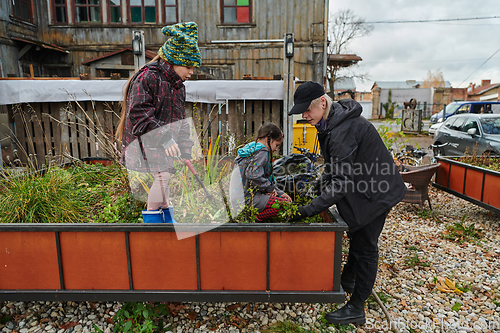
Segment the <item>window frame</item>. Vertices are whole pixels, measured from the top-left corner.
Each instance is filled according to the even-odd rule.
[[[165,24],[172,24],[179,23],[179,0],[173,0],[175,1],[175,5],[168,5],[166,4],[166,0],[162,0],[163,11],[162,13],[164,16],[164,20],[163,20]],[[167,21],[167,13],[166,11],[168,7],[174,7],[175,6],[176,15],[176,19],[175,22],[171,22]]]
[[[106,0],[107,6],[107,22],[110,24],[116,25],[118,24],[122,24],[124,23],[123,12],[123,4],[121,0],[119,0],[120,4],[119,6],[113,5],[111,5],[111,0]],[[111,19],[111,8],[113,8],[114,7],[119,7],[120,9],[120,21],[118,22],[112,22]]]
[[[10,1],[11,5],[11,9],[12,17],[13,17],[18,20],[34,24],[34,17],[33,0],[15,0],[20,3],[22,1],[23,3],[27,3],[28,11],[28,19],[26,19],[22,17],[15,14],[14,6],[14,1],[12,0]],[[20,6],[19,9],[20,11]]]
[[[76,0],[71,0],[72,2],[72,12],[73,24],[76,25],[92,25],[103,24],[103,2],[106,0],[99,0],[99,5],[91,5],[87,3],[86,5],[78,5],[76,4]],[[92,22],[89,21],[85,22],[81,22],[77,21],[77,16],[76,11],[77,7],[86,7],[87,9],[87,17],[89,13],[89,7],[98,7],[100,10],[100,21]],[[86,0],[87,2],[90,0]]]
[[[249,18],[248,22],[225,22],[224,19],[224,9],[227,7],[232,7],[236,8],[239,6],[225,6],[224,4],[224,0],[219,0],[220,8],[220,19],[221,25],[230,26],[245,26],[252,25],[253,23],[253,0],[248,0],[249,2]],[[237,4],[237,0],[235,0],[236,2]]]
[[[68,3],[69,0],[64,0],[66,4],[62,5],[56,5],[56,0],[51,0],[51,6],[52,14],[51,21],[53,25],[68,25],[69,23]],[[64,7],[66,14],[66,22],[57,22],[56,20],[57,16],[56,9],[57,8],[60,7]]]
[[[127,23],[131,24],[132,25],[155,25],[159,24],[159,13],[158,8],[164,8],[157,5],[159,4],[159,0],[155,0],[155,22],[145,22],[145,10],[144,1],[146,0],[141,0],[142,17],[142,21],[140,22],[132,22],[132,17],[131,8],[134,7],[139,7],[137,6],[132,6],[130,0],[127,0]]]

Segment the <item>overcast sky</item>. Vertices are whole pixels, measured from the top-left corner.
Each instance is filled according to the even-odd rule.
[[[340,9],[351,9],[355,15],[364,18],[366,22],[383,21],[396,21],[473,18],[497,16],[499,18],[467,21],[456,21],[433,23],[411,23],[373,24],[374,28],[370,35],[355,39],[349,45],[350,51],[358,55],[363,59],[353,71],[355,73],[366,73],[370,77],[364,82],[356,81],[357,91],[369,91],[375,81],[391,81],[424,80],[429,70],[434,71],[440,69],[445,80],[450,82],[453,87],[467,87],[469,82],[480,84],[481,79],[491,79],[493,83],[500,83],[500,51],[496,54],[478,70],[479,66],[500,49],[500,0],[482,0],[478,1],[460,0],[330,0],[330,16]]]

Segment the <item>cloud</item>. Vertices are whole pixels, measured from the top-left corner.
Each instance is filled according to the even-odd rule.
[[[471,75],[460,87],[466,87],[469,82],[480,83],[481,79],[489,79],[500,84],[500,52],[478,70],[479,66],[495,52],[500,46],[497,42],[500,29],[500,19],[442,22],[430,23],[374,24],[374,31],[368,36],[354,39],[349,46],[350,51],[360,56],[363,60],[355,71],[368,74],[372,80],[357,85],[357,90],[369,90],[374,81],[402,81],[410,79],[423,80],[429,70],[434,71],[438,69],[442,71],[445,80],[450,81],[454,87]],[[480,6],[471,5],[471,1],[461,0],[421,0],[414,2],[403,0],[354,0],[347,2],[336,0],[330,0],[330,13],[332,14],[341,9],[351,9],[354,13],[368,22],[381,21],[397,21],[465,18],[473,17],[500,16],[500,3],[496,0],[482,0]]]

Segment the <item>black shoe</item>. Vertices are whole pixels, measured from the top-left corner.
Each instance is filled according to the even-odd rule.
[[[356,307],[348,302],[345,306],[333,312],[327,313],[324,318],[331,324],[338,324],[343,325],[356,324],[361,325],[365,324],[365,312],[363,307]]]

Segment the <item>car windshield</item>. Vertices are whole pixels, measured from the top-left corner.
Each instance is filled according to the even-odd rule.
[[[446,114],[452,114],[462,105],[460,104],[450,104],[446,106]]]
[[[482,126],[485,134],[500,134],[500,117],[496,117],[494,118],[482,118],[481,121]]]

